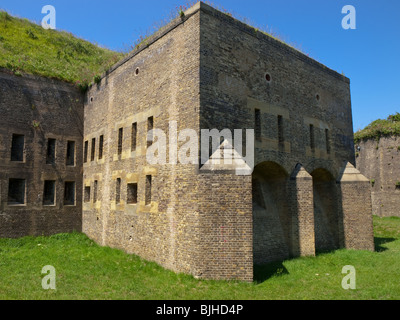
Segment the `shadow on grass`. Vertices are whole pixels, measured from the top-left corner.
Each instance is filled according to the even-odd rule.
[[[288,271],[283,264],[283,262],[274,262],[264,265],[254,265],[254,281],[258,284],[260,284],[269,279],[273,277],[276,277],[288,274],[290,273]]]
[[[382,252],[388,250],[387,248],[382,246],[383,245],[387,243],[393,242],[394,241],[398,239],[392,238],[384,238],[376,237],[374,238],[375,250],[377,252]]]

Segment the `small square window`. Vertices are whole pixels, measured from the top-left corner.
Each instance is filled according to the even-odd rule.
[[[138,189],[137,187],[137,183],[132,183],[127,185],[127,203],[130,204],[137,204],[137,193]]]
[[[43,201],[43,205],[47,206],[51,206],[55,205],[55,186],[56,182],[54,181],[45,181],[44,184],[44,190]]]
[[[54,139],[48,139],[47,147],[46,164],[54,164],[55,162],[56,143],[56,140]]]
[[[25,204],[26,183],[24,179],[9,179],[8,200],[8,204],[11,205],[18,205]]]
[[[24,161],[24,149],[25,139],[24,135],[13,134],[12,137],[11,156],[11,161],[17,161],[21,162]]]
[[[67,143],[67,147],[66,164],[68,166],[74,166],[75,164],[75,142],[73,141],[68,141]]]
[[[89,186],[85,186],[84,191],[84,201],[85,203],[89,203],[90,201],[91,191],[91,187]]]
[[[64,205],[69,206],[74,206],[75,204],[75,182],[65,182],[64,195]]]

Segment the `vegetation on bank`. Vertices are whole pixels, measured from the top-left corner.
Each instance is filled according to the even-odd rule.
[[[8,69],[18,75],[25,73],[66,81],[75,84],[84,89],[90,84],[94,82],[94,78],[100,75],[121,59],[124,54],[103,48],[82,39],[76,37],[70,33],[64,31],[46,30],[39,25],[28,20],[14,17],[4,11],[0,11],[0,67]]]
[[[361,140],[374,139],[378,140],[382,137],[387,136],[400,136],[400,113],[397,112],[396,114],[390,116],[386,119],[379,119],[369,124],[366,128],[355,133],[355,142],[357,143],[361,141]]]
[[[176,274],[157,265],[121,251],[100,246],[80,233],[54,235],[49,237],[27,237],[20,239],[0,239],[0,300],[98,300],[288,300],[400,300],[400,287],[398,283],[400,276],[400,218],[382,218],[374,217],[375,252],[363,251],[340,250],[319,254],[315,257],[299,258],[263,266],[256,266],[254,283],[247,283],[232,281],[212,281],[198,280],[188,275]],[[343,266],[354,266],[356,273],[356,290],[344,290],[341,283],[346,275],[342,273]],[[49,265],[54,266],[56,274],[56,290],[43,290],[42,281],[47,274],[42,274],[42,268]]]
[[[76,84],[84,91],[99,79],[101,75],[131,51],[147,44],[152,35],[166,27],[172,20],[178,18],[185,19],[185,11],[198,1],[187,0],[186,4],[175,8],[163,19],[155,23],[131,45],[127,46],[123,52],[118,52],[103,48],[82,39],[76,37],[72,34],[64,31],[48,30],[43,29],[40,25],[27,19],[14,17],[4,11],[0,11],[0,68],[10,69],[16,76],[25,73],[57,79]],[[253,27],[255,31],[259,31],[297,50],[301,51],[297,45],[284,41],[281,36],[268,27],[255,27],[251,21],[210,2],[204,1],[209,5],[246,24]]]

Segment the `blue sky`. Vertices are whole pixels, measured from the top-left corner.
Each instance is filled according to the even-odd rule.
[[[286,41],[294,44],[315,59],[332,69],[344,74],[351,79],[354,130],[362,129],[372,121],[400,111],[400,1],[395,0],[220,0],[211,0],[216,6],[224,8],[238,16],[247,18],[256,27],[268,27],[278,34]],[[43,5],[53,5],[56,10],[56,26],[58,30],[68,31],[80,37],[115,50],[122,50],[127,48],[141,35],[152,29],[155,23],[167,18],[179,5],[184,4],[186,0],[149,0],[145,1],[125,0],[0,0],[0,8],[14,15],[40,22],[45,15],[41,13]],[[346,5],[353,5],[356,10],[356,30],[344,30],[341,23],[344,16],[341,8]]]

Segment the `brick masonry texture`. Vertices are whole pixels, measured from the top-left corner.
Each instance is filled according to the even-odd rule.
[[[372,187],[372,202],[373,214],[383,217],[396,216],[400,216],[400,164],[399,160],[400,154],[400,138],[395,136],[390,137],[381,137],[378,141],[374,139],[362,140],[356,147],[356,152],[357,156],[356,161],[358,170],[369,179]]]
[[[5,70],[0,70],[0,107],[1,111],[0,124],[0,237],[14,238],[29,235],[37,236],[82,230],[82,204],[81,200],[82,170],[83,110],[83,100],[82,95],[74,86],[58,81],[32,76],[17,77]],[[9,202],[9,179],[16,179],[25,180],[25,187],[22,191],[24,199],[24,204],[14,204]],[[14,133],[24,137],[22,161],[11,161],[12,138]],[[44,184],[46,180],[55,182],[54,205],[45,205],[44,200]],[[65,205],[64,200],[65,182],[75,182],[75,205]],[[54,164],[46,164],[48,139],[55,139],[55,157]],[[69,166],[66,161],[68,140],[75,143],[74,153],[74,165]]]
[[[197,278],[253,281],[253,264],[262,264],[294,257],[315,255],[316,251],[344,248],[373,250],[371,195],[368,180],[353,167],[355,161],[349,79],[333,71],[286,45],[200,2],[153,36],[105,74],[99,83],[91,87],[84,98],[84,134],[78,145],[83,151],[83,182],[77,188],[80,199],[85,191],[82,207],[82,231],[101,245],[117,248],[155,262],[173,271],[191,274]],[[147,129],[160,129],[168,135],[174,132],[171,121],[176,123],[178,132],[190,128],[200,137],[201,129],[255,129],[257,136],[255,147],[255,169],[252,175],[237,175],[232,166],[214,166],[211,160],[208,164],[150,164],[146,158],[147,151],[159,143],[147,144]],[[172,161],[168,142],[167,162]],[[178,150],[187,142],[179,141]],[[201,157],[199,140],[199,149],[193,150]],[[29,102],[20,107],[29,108]]]

